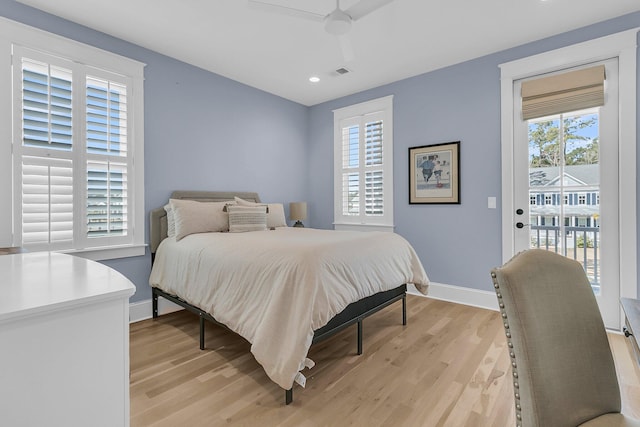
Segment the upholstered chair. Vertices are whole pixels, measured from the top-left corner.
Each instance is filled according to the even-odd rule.
[[[509,353],[511,358],[517,425],[524,427],[627,426],[640,427],[640,422],[621,415],[621,400],[614,362],[603,322],[590,284],[580,263],[549,251],[532,249],[520,253],[500,268],[493,269],[491,273],[504,325]]]

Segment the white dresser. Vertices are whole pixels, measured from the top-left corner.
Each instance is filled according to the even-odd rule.
[[[102,264],[81,258],[57,253],[40,252],[0,256],[0,425],[16,427],[21,426],[108,427],[129,426],[129,298],[135,291],[134,285],[120,273]]]

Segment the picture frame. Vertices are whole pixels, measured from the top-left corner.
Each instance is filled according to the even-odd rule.
[[[409,204],[460,204],[460,141],[412,147],[409,147]]]

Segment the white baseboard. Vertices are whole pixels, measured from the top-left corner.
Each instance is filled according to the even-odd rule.
[[[129,311],[129,315],[130,323],[132,323],[152,318],[152,299],[131,303],[130,302]],[[166,314],[180,310],[184,308],[176,304],[163,298],[159,298],[158,305],[159,315]]]
[[[498,305],[497,298],[494,292],[438,283],[432,282],[431,281],[427,295],[420,293],[411,283],[406,287],[409,294],[432,298],[465,305],[498,311]]]
[[[431,282],[428,293],[426,297],[492,310],[498,311],[497,299],[494,292],[480,290],[457,286]],[[141,321],[152,317],[152,299],[131,303],[129,307],[130,319],[130,323]],[[158,310],[160,315],[182,310],[182,307],[163,298],[159,298]],[[425,297],[425,295],[419,292],[412,284],[407,285],[407,293]]]

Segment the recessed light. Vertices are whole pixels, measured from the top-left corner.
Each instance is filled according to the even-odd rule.
[[[315,83],[319,82],[320,80],[321,79],[317,76],[311,76],[309,79],[310,82]]]

